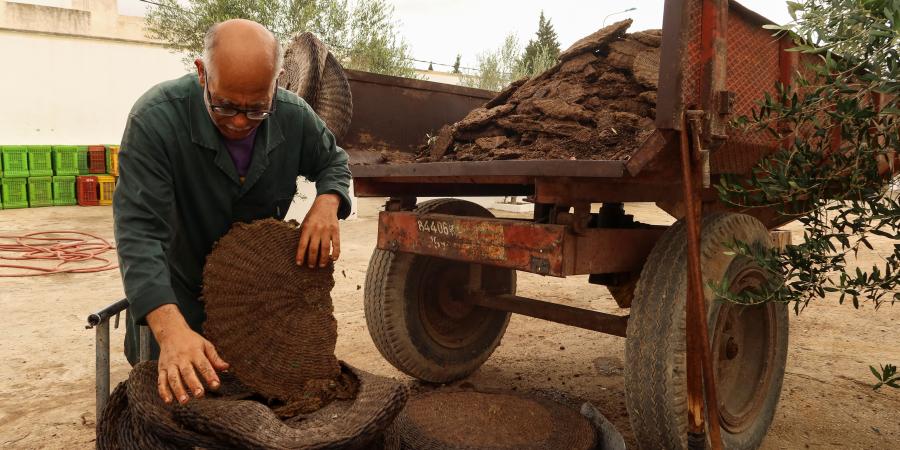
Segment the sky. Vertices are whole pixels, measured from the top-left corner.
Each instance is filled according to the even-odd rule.
[[[463,0],[387,0],[394,8],[394,17],[398,21],[400,34],[408,45],[413,58],[438,64],[453,65],[456,55],[461,54],[462,67],[475,67],[477,54],[500,47],[507,34],[514,32],[523,48],[537,29],[539,15],[542,10],[555,29],[562,49],[602,27],[605,19],[607,24],[626,18],[633,18],[632,31],[661,27],[664,1],[660,0]],[[784,0],[741,0],[740,3],[778,23],[785,23],[790,20]],[[139,0],[118,0],[120,14],[141,16],[150,5]],[[72,0],[18,0],[24,2],[67,6]],[[415,63],[420,68],[426,68],[428,63]],[[621,12],[630,8],[637,8],[633,11]],[[436,70],[448,68],[436,65]]]
[[[536,31],[541,10],[549,18],[557,34],[563,50],[579,39],[601,28],[605,20],[607,24],[627,18],[633,18],[632,31],[662,27],[663,0],[622,0],[618,1],[576,0],[390,0],[395,8],[395,16],[401,23],[400,31],[416,59],[452,64],[457,53],[462,54],[462,66],[474,67],[478,53],[500,47],[507,33],[515,33],[523,47]],[[776,22],[784,23],[790,20],[784,0],[743,0],[743,4]],[[637,8],[631,12],[620,12],[630,8]]]

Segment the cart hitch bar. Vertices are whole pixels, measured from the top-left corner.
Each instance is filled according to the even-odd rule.
[[[504,311],[603,333],[626,338],[627,323],[630,316],[621,316],[533,299],[511,294],[492,295],[483,293],[470,293],[467,300],[475,305],[495,310]]]

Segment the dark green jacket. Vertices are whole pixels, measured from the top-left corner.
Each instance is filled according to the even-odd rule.
[[[271,217],[283,219],[296,193],[296,181],[299,175],[316,182],[317,194],[336,193],[342,198],[338,216],[343,219],[350,213],[349,184],[351,179],[347,154],[336,145],[333,135],[305,102],[293,93],[278,89],[276,112],[262,123],[257,132],[250,168],[242,185],[221,136],[208,114],[203,99],[203,92],[196,75],[192,74],[154,86],[138,100],[129,115],[120,148],[119,165],[120,174],[113,202],[117,246],[125,292],[129,302],[125,349],[132,364],[137,360],[137,325],[145,325],[145,314],[164,304],[177,303],[189,326],[200,332],[205,315],[200,296],[203,264],[214,243],[227,232],[233,223]],[[151,345],[151,358],[159,354],[154,341]]]

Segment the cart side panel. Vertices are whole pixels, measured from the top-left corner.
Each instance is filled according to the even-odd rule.
[[[769,20],[734,1],[728,2],[725,30],[716,30],[719,0],[666,0],[665,9],[660,73],[667,74],[659,79],[659,98],[656,124],[659,129],[680,130],[680,119],[683,109],[704,109],[715,115],[725,111],[718,90],[724,88],[715,76],[723,74],[715,65],[722,64],[716,39],[725,37],[724,90],[735,93],[730,116],[723,116],[725,120],[742,115],[750,115],[757,102],[764,98],[766,92],[774,92],[776,82],[783,78],[785,60],[781,47],[787,48],[774,37],[772,31],[762,28]],[[727,142],[711,153],[711,169],[713,173],[746,173],[765,155],[777,148],[777,142],[764,133],[745,133],[729,127]],[[703,82],[704,71],[708,71],[714,79]],[[704,42],[709,51],[704,55]]]
[[[435,133],[444,125],[459,121],[472,110],[480,106],[496,94],[489,91],[465,87],[350,70],[346,70],[353,98],[353,115],[350,128],[339,144],[344,147],[356,150],[390,150],[406,152],[416,152],[418,146],[422,144],[427,133]]]
[[[789,63],[780,57],[781,52],[778,38],[773,37],[772,31],[761,28],[769,22],[747,10],[733,7],[729,10],[727,37],[727,90],[735,94],[731,117],[751,116],[752,111],[768,92],[774,94],[776,83],[780,81],[782,70],[782,63]],[[728,140],[724,145],[711,153],[711,169],[713,173],[731,173],[740,174],[747,173],[761,158],[775,150],[778,142],[765,132],[744,132],[731,127],[728,131]]]

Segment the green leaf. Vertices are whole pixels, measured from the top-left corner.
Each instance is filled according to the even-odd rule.
[[[880,381],[884,381],[881,374],[874,366],[870,365],[869,367],[871,372],[872,372],[876,379],[877,379]]]

